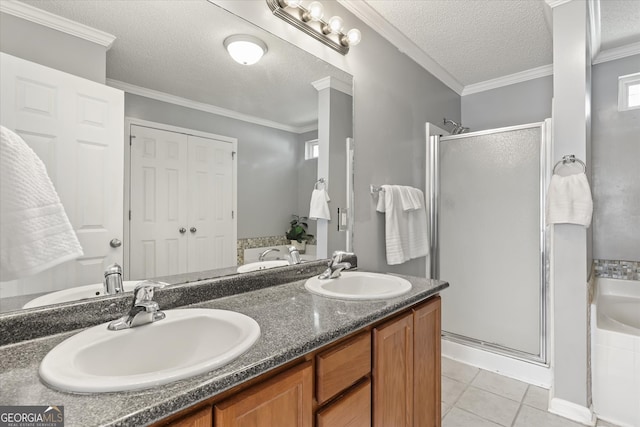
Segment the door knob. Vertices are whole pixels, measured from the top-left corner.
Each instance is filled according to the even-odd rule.
[[[186,232],[186,228],[182,227],[179,229],[179,231],[182,235],[183,234]]]
[[[115,238],[110,241],[110,246],[113,248],[117,248],[121,246],[122,244],[122,243],[119,239]]]
[[[191,227],[190,230],[191,233],[195,233],[197,231],[196,227]]]

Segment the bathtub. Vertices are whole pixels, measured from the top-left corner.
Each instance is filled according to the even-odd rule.
[[[592,385],[593,407],[599,418],[623,427],[640,427],[640,281],[603,278],[597,278],[595,284],[595,294],[591,309]]]

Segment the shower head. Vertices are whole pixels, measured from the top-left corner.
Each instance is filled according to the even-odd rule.
[[[464,133],[469,131],[469,128],[467,127],[462,126],[462,124],[460,124],[452,120],[444,118],[443,121],[444,125],[450,124],[454,126],[451,132],[452,135],[456,135]]]

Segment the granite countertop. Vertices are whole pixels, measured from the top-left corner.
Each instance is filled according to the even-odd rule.
[[[66,427],[113,426],[140,426],[155,422],[308,353],[431,296],[448,287],[446,282],[402,276],[413,284],[411,291],[399,297],[381,301],[350,301],[327,298],[311,294],[304,289],[305,279],[190,305],[187,307],[226,309],[246,314],[258,322],[261,329],[261,336],[252,348],[229,364],[210,372],[148,390],[114,393],[90,394],[72,394],[55,391],[42,384],[38,375],[39,363],[50,349],[78,331],[64,333],[0,347],[0,405],[64,405]],[[132,355],[123,351],[122,357],[145,357],[145,355]]]

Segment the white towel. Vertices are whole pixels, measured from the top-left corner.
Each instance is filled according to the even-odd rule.
[[[387,263],[391,265],[400,264],[412,259],[428,255],[429,251],[427,228],[427,220],[423,192],[419,189],[394,185],[382,185],[383,191],[378,193],[377,211],[385,213],[385,238]],[[421,207],[416,208],[417,204]]]
[[[548,224],[572,223],[589,227],[592,218],[593,208],[593,202],[587,176],[583,173],[564,176],[553,174],[547,194],[546,211],[546,220]]]
[[[313,220],[322,219],[330,220],[330,212],[328,204],[330,200],[328,193],[325,189],[314,189],[312,193],[310,204],[309,216],[308,217]]]
[[[47,172],[44,164],[22,138],[5,127],[0,126],[0,281],[12,280],[32,275],[83,255],[82,249]]]

